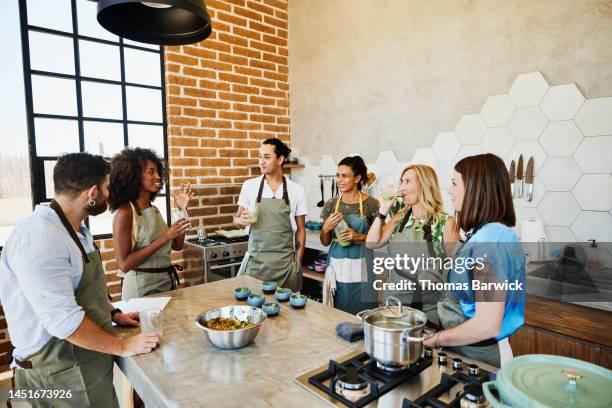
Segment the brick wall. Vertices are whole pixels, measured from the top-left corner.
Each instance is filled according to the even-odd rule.
[[[207,8],[212,20],[213,32],[209,38],[199,44],[165,47],[166,92],[170,178],[170,186],[180,186],[183,182],[195,185],[196,194],[192,200],[189,213],[195,228],[204,227],[208,232],[231,226],[241,183],[259,171],[246,166],[257,163],[259,145],[264,138],[277,137],[286,142],[290,141],[288,66],[288,20],[286,0],[206,0]],[[109,291],[116,301],[120,296],[120,284],[111,239],[98,242],[101,249]],[[173,253],[173,260],[185,264],[186,268],[183,278],[188,284],[201,266],[189,261],[182,253]],[[0,355],[7,350],[7,343],[4,319],[0,312]]]

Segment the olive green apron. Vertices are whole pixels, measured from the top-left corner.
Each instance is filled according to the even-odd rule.
[[[42,349],[23,361],[16,360],[17,365],[23,368],[15,370],[15,384],[17,389],[26,390],[57,390],[70,391],[72,398],[60,399],[45,399],[27,400],[34,408],[43,407],[119,407],[113,384],[113,356],[82,348],[67,341],[52,337]],[[103,329],[109,331],[112,326],[105,275],[98,249],[87,254],[58,204],[53,200],[50,207],[55,210],[73,239],[83,254],[83,273],[75,296],[77,304],[82,307],[86,315]]]
[[[178,276],[175,269],[182,269],[172,264],[170,255],[172,242],[168,241],[144,262],[126,274],[122,284],[122,300],[126,301],[133,298],[142,297],[152,294],[169,291],[175,289],[178,283]],[[156,207],[152,206],[142,210],[134,203],[130,203],[133,211],[133,230],[136,225],[133,240],[133,251],[146,247],[167,232],[169,228]]]
[[[501,367],[501,357],[499,344],[491,339],[473,345],[446,347],[451,351],[489,364],[497,367]],[[440,326],[445,329],[449,329],[457,326],[468,320],[461,308],[460,302],[452,296],[450,292],[445,292],[442,300],[437,304],[438,314],[440,321]],[[455,255],[459,254],[462,248],[465,244],[465,242],[456,250]]]
[[[294,233],[290,219],[291,208],[289,203],[286,180],[283,175],[283,199],[267,198],[261,198],[265,179],[265,175],[261,182],[257,198],[257,223],[251,224],[249,236],[248,250],[241,264],[237,276],[251,276],[260,280],[277,282],[279,287],[289,288],[293,291],[301,291],[303,278],[300,262],[296,254],[294,243]]]
[[[408,271],[398,271],[394,269],[391,270],[387,282],[398,283],[404,280],[415,282],[416,287],[416,291],[398,290],[387,290],[385,296],[391,295],[400,299],[402,303],[421,310],[427,315],[429,324],[435,326],[440,326],[437,303],[443,297],[443,292],[434,290],[426,291],[421,290],[418,280],[426,280],[436,283],[441,283],[444,281],[443,276],[443,271],[436,269],[421,268],[413,274]],[[431,248],[431,243],[427,242],[424,235],[424,231],[418,231],[410,227],[406,227],[391,235],[387,247],[390,257],[394,258],[398,255],[403,258],[405,254],[409,257],[420,258],[434,256],[434,252]]]

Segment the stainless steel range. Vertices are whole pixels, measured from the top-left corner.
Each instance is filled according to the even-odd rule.
[[[411,366],[400,370],[390,367],[381,366],[366,353],[358,351],[344,356],[294,378],[296,382],[330,406],[358,408],[364,407],[423,408],[427,407],[444,408],[484,408],[489,407],[482,394],[482,383],[494,379],[497,368],[451,353],[439,352],[427,349],[419,360]]]
[[[197,265],[201,264],[203,269],[200,283],[207,283],[229,278],[235,277],[244,256],[248,247],[248,236],[232,238],[228,238],[220,236],[210,236],[204,239],[192,238],[186,240],[185,256]]]

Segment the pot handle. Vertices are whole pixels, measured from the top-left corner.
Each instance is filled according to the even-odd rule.
[[[500,401],[493,395],[492,390],[498,391],[495,381],[490,381],[482,384],[483,393],[486,399],[491,405],[494,408],[511,408],[510,406],[505,404]]]
[[[423,337],[413,337],[405,335],[404,336],[405,330],[401,335],[401,339],[402,341],[411,342],[423,342],[425,338]],[[409,328],[408,330],[410,330]]]
[[[391,296],[387,296],[385,303],[385,308],[388,309],[389,307],[389,300],[392,300],[396,302],[398,309],[398,310],[401,315],[402,311],[402,303],[397,297]]]
[[[364,320],[364,315],[371,311],[371,309],[367,309],[369,310],[362,310],[354,315],[360,319],[363,324]]]

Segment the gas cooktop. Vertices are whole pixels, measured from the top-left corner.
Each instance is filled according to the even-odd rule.
[[[476,399],[470,406],[477,407],[489,407],[482,397],[481,384],[495,378],[495,368],[460,356],[449,353],[426,350],[422,358],[408,368],[400,368],[380,365],[363,352],[355,352],[335,360],[330,360],[328,364],[302,374],[294,380],[311,393],[332,406],[356,408],[366,407],[421,408],[429,407],[442,408],[458,408],[469,399]]]
[[[219,236],[210,236],[201,241],[197,238],[192,238],[186,239],[189,243],[203,247],[207,247],[225,245],[236,243],[247,242],[248,240],[248,236],[237,237],[231,238]]]

